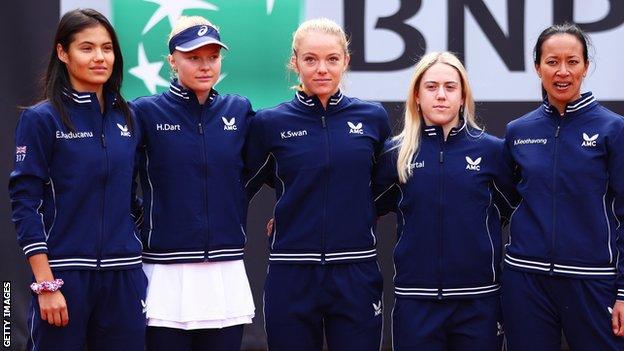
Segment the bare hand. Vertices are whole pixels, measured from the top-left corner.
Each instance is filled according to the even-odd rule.
[[[613,333],[617,336],[624,336],[624,301],[617,300],[613,308],[612,317],[612,327]]]
[[[64,297],[60,290],[53,292],[43,292],[38,296],[38,300],[40,309],[41,319],[48,322],[50,325],[54,325],[58,327],[63,327],[67,325],[69,321],[67,305]]]
[[[267,223],[266,227],[267,231],[267,236],[271,236],[271,234],[273,231],[274,222],[274,218],[270,218]]]

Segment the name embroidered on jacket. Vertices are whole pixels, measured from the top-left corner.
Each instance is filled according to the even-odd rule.
[[[597,142],[596,141],[599,136],[599,134],[596,134],[590,137],[588,134],[584,133],[582,134],[583,138],[583,142],[582,142],[581,146],[588,147],[596,147]]]
[[[56,139],[74,139],[89,138],[93,137],[93,132],[87,131],[89,132],[68,132],[66,133],[62,131],[56,131],[55,135]]]
[[[307,136],[307,130],[293,131],[287,130],[289,131],[284,131],[280,132],[280,135],[282,139],[285,139],[294,137],[298,137]]]
[[[410,167],[410,170],[421,168],[424,168],[425,166],[425,162],[424,160],[419,162],[418,161],[414,163],[411,163],[409,167]]]
[[[156,130],[159,131],[180,131],[181,129],[180,125],[178,124],[168,124],[164,123],[166,124],[156,124]]]
[[[516,145],[524,145],[539,144],[546,145],[547,143],[547,139],[543,138],[545,139],[515,139],[513,143],[514,147]]]
[[[232,118],[228,120],[226,117],[222,116],[221,118],[224,124],[224,130],[234,131],[237,130],[237,126],[235,124],[235,117],[232,117]]]

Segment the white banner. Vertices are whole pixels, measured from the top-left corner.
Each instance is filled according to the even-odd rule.
[[[383,63],[397,58],[402,55],[406,47],[406,41],[418,39],[409,36],[407,40],[394,31],[375,27],[380,19],[394,15],[408,4],[421,4],[414,15],[402,22],[422,35],[427,52],[451,50],[462,40],[465,51],[465,63],[476,98],[480,101],[528,101],[540,99],[539,81],[534,69],[532,53],[535,42],[540,32],[553,23],[556,2],[565,3],[558,0],[482,0],[469,1],[439,0],[387,0],[381,1],[370,0],[366,1],[352,1],[365,3],[364,29],[350,28],[352,32],[363,36],[365,61]],[[583,90],[590,90],[602,100],[624,100],[624,89],[618,88],[619,82],[624,75],[624,65],[622,59],[624,52],[624,13],[623,0],[574,0],[572,8],[574,22],[585,24],[608,22],[601,25],[608,29],[587,30],[596,52],[590,51],[591,66]],[[347,86],[350,94],[365,99],[387,101],[404,101],[413,66],[397,70],[364,71],[352,70],[349,75]],[[508,20],[508,10],[515,21],[513,25],[520,40],[510,40],[509,44],[511,48],[519,49],[524,61],[520,68],[511,69],[501,57],[501,51],[510,54],[509,48],[497,49],[488,37],[481,23],[475,17],[492,17],[502,34],[509,36],[512,29]],[[345,10],[351,1],[316,0],[306,2],[305,18],[325,16],[344,24],[352,14]],[[459,17],[457,7],[463,9],[464,25],[453,33],[449,41],[450,16]],[[514,13],[513,8],[523,4],[524,13]],[[462,3],[474,5],[474,13]],[[558,9],[559,16],[565,15],[562,10]],[[482,10],[479,4],[484,4],[486,11]]]

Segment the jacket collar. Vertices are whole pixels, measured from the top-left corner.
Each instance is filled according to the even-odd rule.
[[[423,120],[421,120],[423,125],[422,132],[423,137],[444,137],[443,127],[439,126],[427,126]],[[450,131],[447,140],[449,140],[468,128],[466,121],[462,117],[459,121],[459,126],[453,127]]]
[[[307,110],[312,110],[323,109],[322,104],[316,95],[309,96],[302,91],[298,90],[295,94],[295,99],[294,97],[295,104]],[[336,93],[329,98],[326,110],[328,111],[333,110],[339,108],[344,100],[344,95],[339,89]]]
[[[179,83],[177,79],[173,79],[170,83],[169,90],[165,93],[175,100],[185,104],[198,104],[197,98],[194,92],[190,90],[185,88],[181,85]],[[211,89],[211,90],[205,104],[207,106],[211,104],[218,94],[217,90]]]
[[[70,87],[65,87],[62,89],[62,93],[66,101],[75,106],[81,108],[91,108],[95,109],[99,111],[100,107],[98,99],[96,93],[92,92],[81,92],[77,91]],[[106,110],[115,107],[118,99],[117,94],[109,91],[105,91],[104,94],[105,98]]]
[[[588,109],[597,103],[595,98],[591,92],[582,93],[580,98],[574,101],[567,103],[565,109],[565,114],[579,112],[581,112]],[[545,97],[542,104],[544,110],[548,115],[553,113],[559,115],[558,111],[555,107],[550,104],[547,97]]]

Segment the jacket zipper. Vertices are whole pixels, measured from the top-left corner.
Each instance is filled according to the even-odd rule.
[[[554,138],[555,146],[554,144],[554,149],[553,176],[552,185],[553,189],[552,208],[553,214],[552,218],[553,218],[552,228],[550,258],[550,262],[551,262],[549,274],[552,275],[554,274],[554,262],[553,264],[555,246],[556,238],[556,225],[557,215],[556,206],[557,190],[556,186],[557,166],[557,160],[558,142],[560,133],[560,129],[561,117],[557,117],[557,125]]]
[[[205,107],[202,104],[199,111],[198,122],[198,132],[202,141],[203,156],[204,176],[205,183],[204,186],[204,211],[206,215],[206,226],[205,249],[204,260],[208,260],[209,256],[209,223],[210,223],[208,207],[208,172],[206,143],[204,133],[204,129],[202,123],[203,112]]]
[[[442,271],[443,239],[443,216],[444,182],[444,150],[445,142],[443,139],[440,144],[439,159],[439,167],[440,171],[439,178],[439,210],[438,208],[439,216],[439,230],[438,257],[438,292],[437,299],[440,300],[443,298],[442,279]]]
[[[325,258],[326,250],[326,246],[325,239],[327,228],[327,206],[328,190],[330,178],[330,144],[329,131],[327,127],[325,115],[321,115],[321,121],[322,127],[325,133],[326,145],[326,164],[325,169],[326,173],[326,177],[324,193],[323,214],[323,226],[321,236],[321,263],[322,265],[326,263]]]
[[[106,195],[107,183],[109,172],[109,159],[105,135],[106,121],[105,114],[102,114],[102,122],[101,143],[105,158],[105,172],[103,180],[102,210],[101,225],[101,229],[100,234],[98,240],[98,252],[97,269],[101,268],[102,252],[102,246],[103,236],[105,231],[106,203]]]

